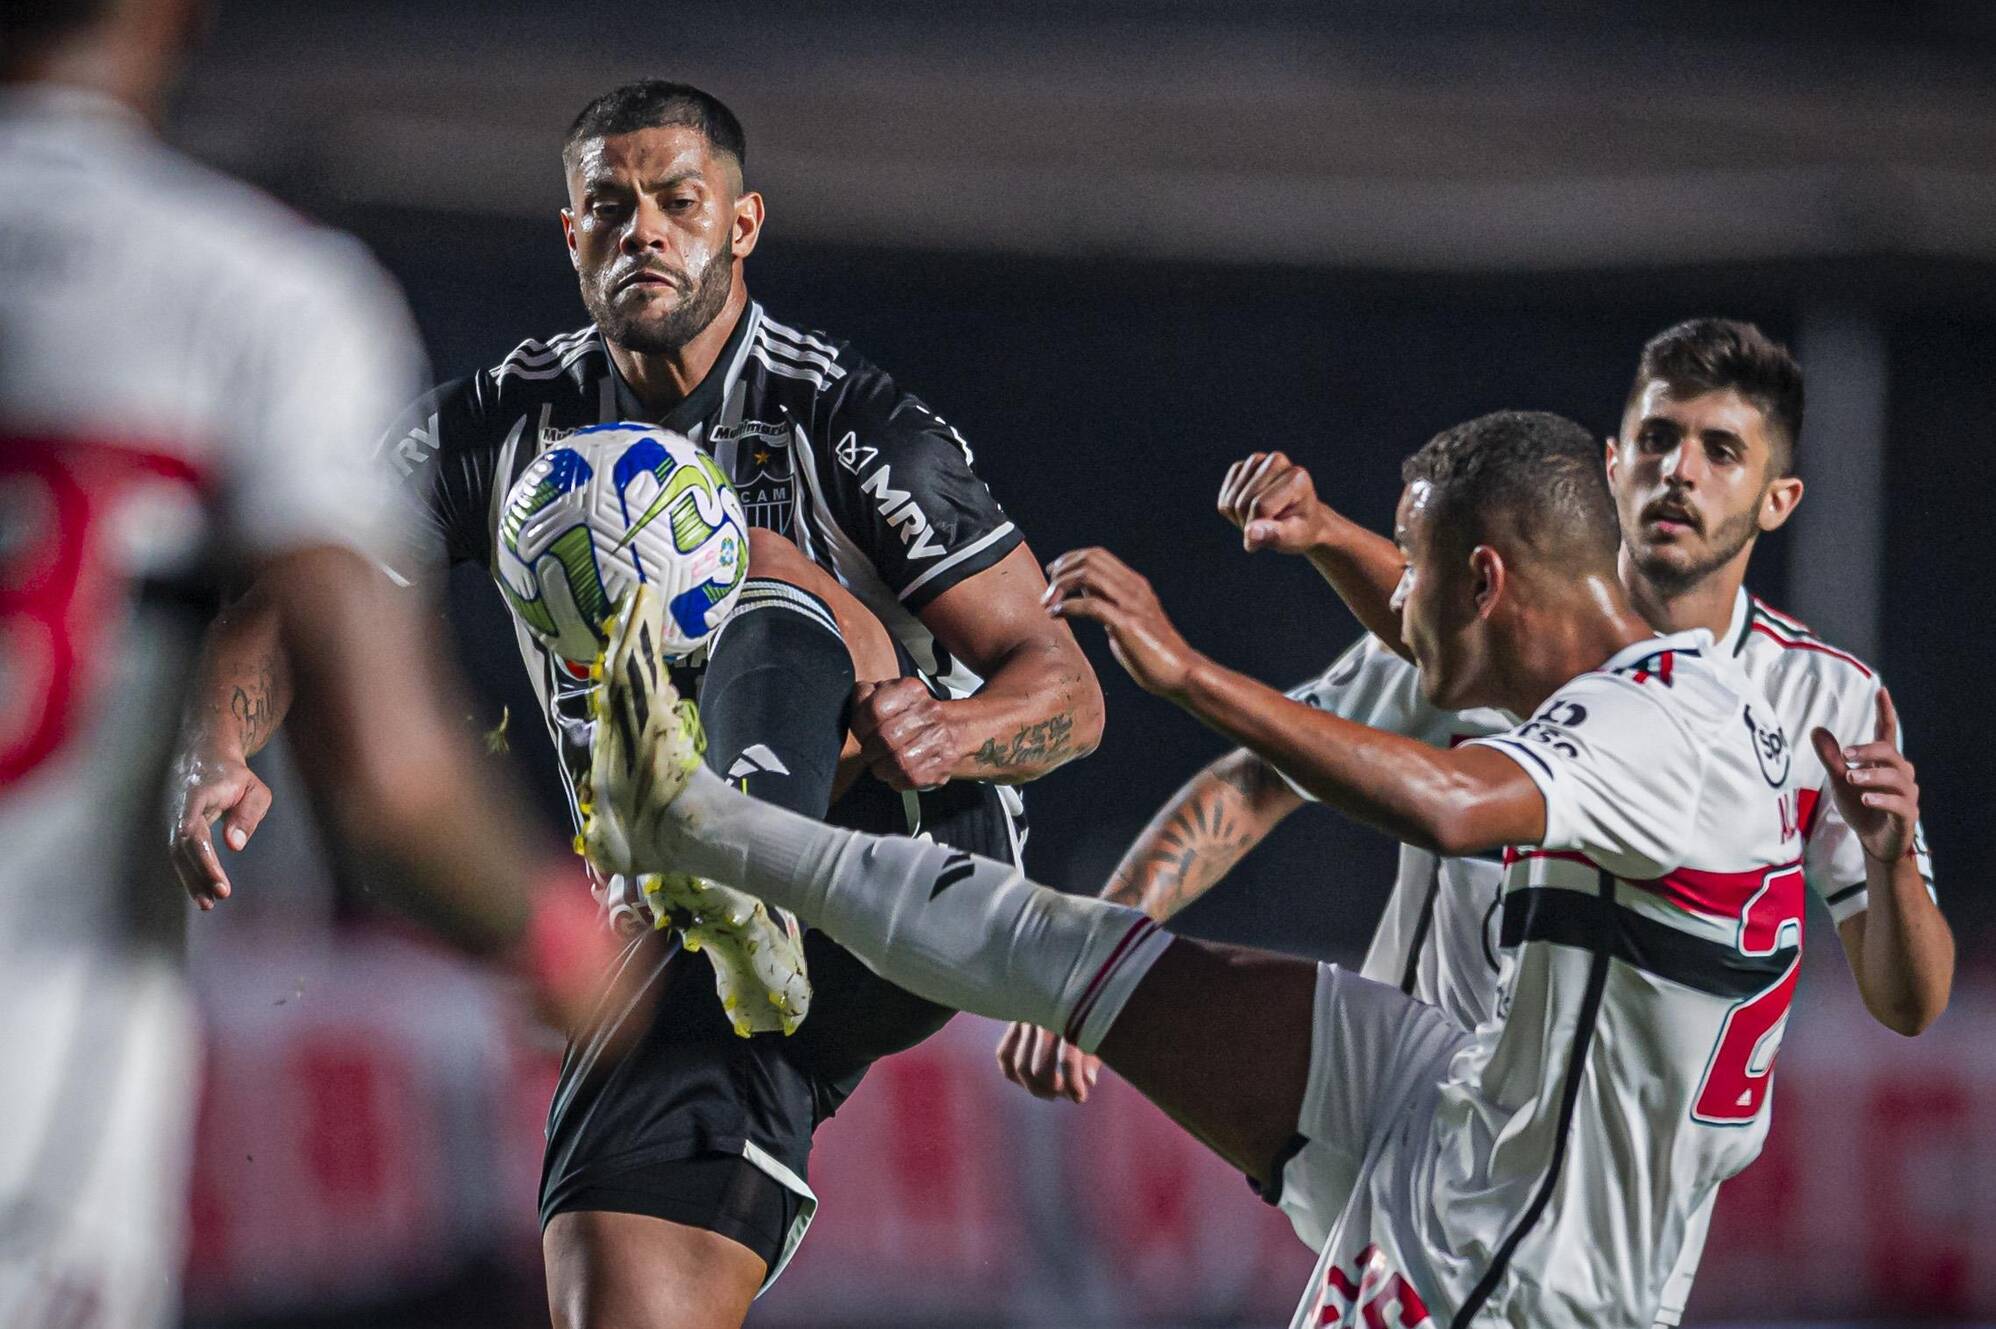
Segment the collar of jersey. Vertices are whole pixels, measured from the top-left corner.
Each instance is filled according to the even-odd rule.
[[[741,344],[760,311],[758,303],[750,301],[745,306],[712,368],[688,395],[653,423],[672,432],[687,434],[714,414],[725,401],[729,372],[736,362]],[[644,419],[641,404],[607,352],[606,343],[605,358],[615,385],[618,408],[627,418]]]
[[[1633,642],[1616,653],[1598,667],[1598,672],[1611,673],[1665,651],[1703,652],[1712,646],[1713,638],[1708,629],[1699,628],[1671,634],[1662,634]]]
[[[1734,610],[1722,640],[1731,644],[1731,654],[1738,655],[1745,645],[1750,631],[1752,613],[1751,598],[1743,586],[1737,593]]]

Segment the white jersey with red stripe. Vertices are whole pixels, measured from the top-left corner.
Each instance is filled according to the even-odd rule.
[[[73,91],[28,88],[0,95],[0,845],[0,1194],[8,1235],[0,1245],[0,1324],[175,1324],[193,1100],[199,1081],[197,1025],[176,955],[189,905],[167,866],[165,770],[205,612],[214,606],[218,573],[305,546],[343,545],[375,557],[392,549],[396,492],[371,455],[381,426],[416,389],[421,364],[401,297],[352,243],[305,224],[258,194],[179,158],[116,104]]]
[[[1547,829],[1539,845],[1505,855],[1497,1016],[1446,1049],[1420,1101],[1388,1114],[1364,1150],[1359,1178],[1331,1232],[1296,1326],[1334,1324],[1355,1307],[1344,1291],[1392,1283],[1402,1323],[1649,1326],[1685,1242],[1715,1187],[1758,1154],[1769,1116],[1772,1065],[1798,970],[1804,895],[1795,752],[1770,702],[1704,631],[1642,640],[1563,687],[1521,726],[1475,741],[1508,755],[1545,795]]]
[[[166,871],[160,776],[179,710],[195,630],[187,605],[211,597],[213,574],[288,549],[329,544],[385,553],[398,500],[371,452],[380,429],[417,385],[421,360],[401,297],[354,242],[303,222],[263,196],[170,152],[119,105],[75,90],[15,89],[0,97],[0,579],[0,844],[0,950],[129,938],[139,918],[175,930],[184,904]]]
[[[1794,619],[1741,589],[1719,651],[1732,657],[1771,702],[1794,750],[1806,882],[1838,924],[1867,908],[1863,851],[1827,791],[1827,776],[1806,737],[1815,727],[1827,727],[1842,743],[1867,742],[1874,732],[1877,693],[1883,685],[1874,669],[1852,654],[1828,644]],[[1395,885],[1359,972],[1435,1006],[1463,1028],[1474,1028],[1496,1014],[1502,867],[1495,858],[1450,859],[1402,845]],[[1451,745],[1510,727],[1509,717],[1492,710],[1440,712],[1421,697],[1415,667],[1368,635],[1319,675],[1289,695],[1331,713],[1437,745]],[[1696,1271],[1709,1204],[1683,1254],[1659,1311],[1659,1325],[1679,1322]],[[1916,837],[1919,867],[1933,891],[1933,873],[1923,834]]]
[[[1815,727],[1826,727],[1842,744],[1871,741],[1881,680],[1867,663],[1817,637],[1800,623],[1742,590],[1718,651],[1730,655],[1766,695],[1794,746],[1807,883],[1838,924],[1867,908],[1863,852],[1827,791],[1827,776],[1806,737]],[[1403,845],[1393,893],[1372,938],[1361,973],[1439,1007],[1461,1026],[1472,1029],[1494,1014],[1501,865],[1495,858],[1447,859]],[[1288,695],[1330,713],[1436,745],[1452,745],[1510,728],[1511,718],[1493,709],[1441,712],[1422,699],[1414,666],[1368,635],[1319,675]],[[1917,837],[1918,863],[1932,891],[1933,873],[1923,833]]]

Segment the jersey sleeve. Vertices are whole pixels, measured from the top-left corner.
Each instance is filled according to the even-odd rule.
[[[406,525],[407,509],[370,446],[399,405],[416,392],[423,376],[423,359],[401,294],[352,241],[328,233],[309,239],[240,300],[244,335],[230,379],[239,404],[231,413],[222,508],[235,544],[253,558],[319,544],[345,546],[378,561],[392,549]]]
[[[840,526],[903,604],[917,611],[955,585],[998,563],[1024,539],[972,468],[972,452],[959,434],[919,399],[899,390],[888,375],[870,366],[848,375],[826,415],[824,430],[826,497]]]
[[[1286,695],[1313,708],[1378,729],[1424,739],[1426,713],[1431,711],[1419,695],[1417,669],[1369,634],[1354,644],[1321,674],[1289,690]],[[1298,796],[1315,803],[1316,797],[1278,768],[1277,772]]]
[[[1836,804],[1826,777],[1817,792],[1817,803],[1804,848],[1805,875],[1811,888],[1822,898],[1834,921],[1839,924],[1868,909],[1867,878],[1863,848]],[[1851,689],[1839,709],[1833,735],[1843,744],[1869,741],[1875,733],[1877,696],[1883,680],[1868,678],[1864,687]],[[1917,865],[1932,897],[1934,893],[1934,875],[1923,826],[1916,826],[1915,845]],[[1796,736],[1799,743],[1811,742],[1807,734]]]
[[[405,521],[397,540],[381,560],[400,581],[425,581],[455,564],[468,561],[489,564],[493,534],[493,490],[509,439],[491,427],[485,374],[449,382],[410,403],[382,437],[378,448],[384,470],[401,488]]]
[[[1537,848],[1581,853],[1618,876],[1630,879],[1659,878],[1679,866],[1695,825],[1706,760],[1706,748],[1669,709],[1643,690],[1647,685],[1609,674],[1588,674],[1561,688],[1531,719],[1507,732],[1470,741],[1502,752],[1521,766],[1545,799],[1545,833]]]

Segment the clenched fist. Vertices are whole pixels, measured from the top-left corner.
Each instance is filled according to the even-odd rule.
[[[855,689],[852,729],[867,767],[880,781],[899,791],[931,789],[948,782],[962,753],[962,743],[945,703],[936,698],[918,678],[903,678],[882,682],[859,682]]]

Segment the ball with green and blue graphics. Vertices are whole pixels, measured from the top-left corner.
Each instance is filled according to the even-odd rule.
[[[604,623],[624,593],[638,583],[650,583],[665,595],[671,635],[664,652],[677,659],[695,652],[731,612],[746,577],[749,553],[747,525],[737,493],[717,464],[688,438],[647,424],[619,423],[583,428],[550,446],[529,465],[508,493],[499,522],[495,574],[513,611],[535,636],[560,657],[579,664],[592,661],[605,647]]]

